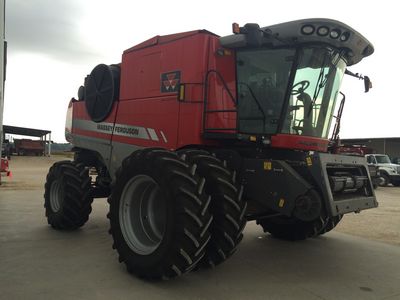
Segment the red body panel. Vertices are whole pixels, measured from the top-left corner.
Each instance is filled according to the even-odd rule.
[[[153,46],[172,42],[181,39],[195,35],[200,33],[207,34],[215,36],[218,36],[206,30],[195,30],[193,31],[185,32],[181,33],[173,34],[162,36],[156,36],[149,39],[124,51],[124,54],[127,54],[129,52],[149,47]]]
[[[317,151],[322,152],[326,152],[328,147],[329,141],[324,139],[312,137],[283,134],[278,134],[271,137],[271,146],[277,148],[295,149],[304,150]]]
[[[218,141],[205,140],[202,136],[204,127],[220,133],[237,133],[237,115],[235,102],[237,98],[236,81],[235,52],[221,48],[218,37],[208,31],[194,31],[168,36],[157,36],[127,50],[123,54],[121,66],[120,92],[119,99],[114,102],[111,112],[104,121],[97,123],[93,122],[88,115],[83,101],[72,101],[72,114],[70,107],[67,116],[66,134],[96,138],[111,146],[115,143],[129,144],[141,147],[161,147],[173,150],[189,145],[217,144]],[[320,151],[327,152],[328,141],[320,138],[279,134],[272,136],[271,147]],[[178,101],[178,91],[179,83],[185,85],[185,101]],[[174,90],[165,90],[163,84]],[[73,118],[71,130],[69,119]],[[164,77],[167,73],[172,76]]]
[[[201,136],[202,130],[204,79],[211,63],[215,59],[214,55],[217,39],[214,35],[201,31],[171,36],[167,39],[155,38],[124,52],[121,67],[121,84],[119,110],[116,123],[149,128],[155,131],[158,137],[154,140],[150,139],[130,140],[114,136],[113,141],[126,142],[145,147],[152,146],[160,146],[171,149],[175,149],[190,144],[205,144]],[[161,74],[175,71],[180,72],[180,82],[185,84],[186,88],[185,95],[185,101],[181,102],[177,101],[177,92],[167,93],[161,91]]]
[[[116,121],[117,124],[122,124],[146,128],[148,132],[153,129],[157,137],[152,139],[138,138],[134,138],[116,135],[113,136],[113,141],[130,144],[133,144],[145,147],[150,147],[161,146],[165,148],[172,149],[176,146],[177,137],[178,119],[179,106],[175,95],[171,96],[167,96],[162,98],[144,99],[129,100],[120,102],[119,112]],[[165,140],[161,137],[163,133]]]
[[[72,134],[76,135],[80,135],[90,137],[103,139],[107,142],[111,144],[112,130],[109,131],[109,133],[95,130],[96,126],[97,127],[93,121],[91,121],[90,117],[87,112],[85,106],[85,102],[73,102],[73,115],[72,130]],[[115,121],[115,117],[118,105],[117,106],[118,102],[116,101],[113,106],[112,110],[109,116],[102,122],[100,124],[108,123],[113,124]],[[91,126],[88,124],[94,124]]]

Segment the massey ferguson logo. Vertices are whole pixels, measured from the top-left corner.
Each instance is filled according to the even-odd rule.
[[[166,93],[177,92],[180,81],[181,76],[181,72],[179,71],[173,71],[175,72],[162,73],[161,76],[161,91],[162,93]]]

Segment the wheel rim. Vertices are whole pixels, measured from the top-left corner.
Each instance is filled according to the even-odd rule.
[[[60,210],[62,198],[63,197],[62,186],[62,185],[60,180],[56,180],[51,184],[50,193],[50,206],[53,212],[57,212]]]
[[[381,178],[380,176],[380,180],[379,185],[382,186],[386,186],[387,185],[387,181],[385,177],[383,175]]]
[[[165,234],[166,224],[166,204],[159,185],[150,177],[146,175],[137,175],[128,181],[123,190],[120,201],[119,210],[119,221],[122,233],[125,241],[131,250],[141,255],[147,255],[155,251],[162,241]]]

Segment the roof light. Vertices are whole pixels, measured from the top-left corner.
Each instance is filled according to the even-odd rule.
[[[323,36],[327,36],[329,32],[329,28],[325,26],[321,26],[320,28],[319,26],[317,33],[319,34],[317,35]]]
[[[344,42],[348,40],[350,36],[350,33],[349,32],[345,32],[341,35],[340,40],[340,41]]]
[[[302,34],[306,35],[310,35],[314,33],[315,29],[314,26],[310,25],[304,25],[301,29]]]
[[[330,36],[332,39],[336,39],[340,36],[341,32],[339,29],[334,29],[330,32]]]
[[[232,23],[232,32],[236,34],[239,34],[240,32],[240,27],[238,23]]]

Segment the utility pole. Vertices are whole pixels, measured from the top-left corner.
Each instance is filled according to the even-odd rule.
[[[6,56],[6,52],[5,29],[5,0],[0,0],[0,151],[1,151],[3,140],[4,133],[3,130],[3,120],[4,100],[4,84],[5,78]]]

